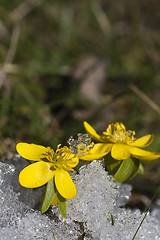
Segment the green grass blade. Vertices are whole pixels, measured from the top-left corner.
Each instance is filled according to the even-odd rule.
[[[134,240],[140,228],[143,223],[143,222],[145,219],[149,210],[148,208],[148,210],[145,214],[137,229],[132,239],[133,240]]]
[[[143,212],[145,213],[150,207],[151,203],[153,202],[156,197],[156,195],[160,193],[160,186],[159,186],[152,197],[149,203],[146,207]]]

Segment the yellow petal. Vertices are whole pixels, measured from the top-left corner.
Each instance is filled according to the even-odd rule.
[[[74,158],[67,160],[66,163],[69,167],[73,168],[78,165],[79,161],[79,158],[78,157],[74,157]]]
[[[118,160],[122,160],[127,159],[130,157],[130,152],[127,145],[118,143],[114,144],[113,145],[113,146],[111,150],[111,155],[114,159]]]
[[[63,198],[68,199],[73,199],[76,195],[76,188],[68,172],[62,169],[57,169],[55,175],[55,184],[58,191]]]
[[[21,142],[16,145],[17,152],[24,158],[35,161],[40,161],[42,157],[43,159],[43,155],[47,150],[47,148],[40,145],[32,144],[30,144]]]
[[[96,144],[95,144],[93,148],[87,153],[84,155],[78,157],[82,160],[90,161],[95,160],[96,160],[101,158],[110,152],[113,145],[113,144],[102,143],[98,143]]]
[[[138,147],[142,147],[142,148],[147,146],[151,144],[154,138],[154,135],[153,134],[150,134],[146,135],[136,140],[132,143],[129,144],[129,145]]]
[[[32,164],[28,166],[21,171],[19,175],[19,181],[21,185],[27,188],[36,188],[41,186],[45,184],[52,178],[53,178],[55,171],[51,170],[51,167],[54,165],[51,163],[49,163],[41,161]]]
[[[98,133],[97,135],[97,132],[92,128],[90,124],[85,121],[84,122],[84,126],[86,131],[92,138],[98,142],[105,142],[101,137]]]
[[[58,201],[57,197],[57,193],[56,192],[53,200],[51,204],[51,205],[55,206],[56,205]]]
[[[160,153],[156,152],[151,152],[140,149],[136,147],[130,146],[128,146],[130,152],[134,157],[139,159],[142,160],[151,161],[149,160],[154,160],[160,157]]]

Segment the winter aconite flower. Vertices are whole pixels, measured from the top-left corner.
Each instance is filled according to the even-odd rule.
[[[76,167],[79,162],[79,158],[85,160],[84,157],[85,155],[88,161],[101,158],[106,153],[99,151],[97,151],[97,147],[94,148],[95,145],[87,141],[85,142],[79,139],[76,143],[76,149],[71,148],[73,147],[68,148],[67,145],[61,148],[59,144],[56,151],[55,151],[49,147],[45,147],[40,145],[23,143],[18,143],[16,147],[18,152],[22,157],[36,162],[28,166],[21,171],[19,175],[19,181],[21,185],[27,188],[37,188],[42,186],[46,184],[46,190],[41,209],[42,213],[46,212],[51,205],[55,205],[58,203],[59,208],[62,215],[65,219],[67,212],[67,199],[73,199],[76,195],[76,188],[72,180],[68,171],[73,171],[73,168]]]
[[[106,151],[106,154],[110,152],[112,157],[117,160],[121,160],[128,159],[131,155],[135,157],[136,158],[143,160],[152,160],[156,159],[160,157],[160,153],[146,151],[139,148],[144,148],[152,143],[154,137],[153,134],[149,134],[145,136],[138,139],[135,139],[134,134],[135,136],[135,131],[128,130],[128,132],[125,127],[122,123],[109,124],[108,128],[103,133],[101,136],[98,134],[96,132],[87,122],[83,122],[86,130],[90,136],[97,141],[100,142],[100,146],[103,147],[103,151]]]
[[[73,199],[76,195],[76,189],[74,184],[68,172],[69,171],[73,171],[73,168],[78,164],[79,160],[77,155],[71,153],[71,149],[66,146],[60,148],[59,144],[56,151],[55,151],[49,147],[44,147],[40,145],[31,144],[23,143],[22,142],[17,144],[17,151],[22,157],[36,162],[28,166],[21,171],[19,177],[19,181],[21,185],[27,188],[36,188],[41,186],[47,183],[54,177],[55,181],[55,185],[57,190],[63,198],[68,199]]]
[[[100,136],[85,120],[84,125],[87,132],[92,138],[98,142],[94,147],[99,151],[105,152],[106,157],[105,158],[105,164],[107,169],[112,172],[116,180],[123,181],[127,179],[132,172],[134,176],[142,167],[139,160],[144,160],[148,161],[156,159],[160,157],[160,153],[155,152],[151,152],[141,149],[151,144],[154,138],[153,134],[149,134],[138,139],[135,138],[135,131],[127,130],[123,124],[124,123],[115,123],[109,124],[108,128]]]

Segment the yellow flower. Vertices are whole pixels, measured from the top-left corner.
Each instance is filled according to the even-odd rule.
[[[100,136],[85,120],[84,125],[84,126],[87,132],[92,138],[98,142],[98,146],[96,143],[95,145],[95,149],[97,145],[97,151],[101,151],[106,153],[107,155],[110,151],[111,152],[111,156],[116,160],[123,160],[128,159],[131,157],[133,157],[137,159],[150,161],[156,159],[160,157],[160,153],[155,152],[151,152],[140,149],[145,147],[151,144],[154,138],[154,134],[149,134],[138,139],[134,138],[135,133],[134,131],[126,130],[125,126],[121,123],[109,124],[108,128]]]
[[[76,189],[74,184],[68,172],[69,171],[73,171],[73,167],[74,167],[78,164],[79,160],[76,154],[72,154],[70,149],[66,146],[60,148],[59,144],[56,151],[55,151],[49,147],[46,147],[39,145],[23,143],[21,142],[16,145],[17,151],[22,157],[37,162],[28,166],[21,171],[19,177],[19,181],[21,185],[27,188],[36,188],[48,183],[54,176],[55,180],[55,185],[57,190],[63,198],[68,199],[73,199],[76,195]]]

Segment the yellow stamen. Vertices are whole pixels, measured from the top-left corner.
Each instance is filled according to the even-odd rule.
[[[127,144],[131,143],[135,141],[134,134],[135,136],[135,131],[131,131],[131,130],[126,131],[126,129],[124,125],[122,124],[124,123],[111,123],[113,124],[109,124],[109,125],[105,132],[103,132],[103,134],[102,138],[105,140],[107,140],[114,143],[127,143]]]
[[[45,154],[43,154],[45,159],[46,158],[48,161],[53,163],[53,166],[56,170],[57,168],[62,169],[69,171],[73,171],[73,169],[69,166],[71,163],[75,164],[76,162],[75,158],[78,157],[74,154],[71,154],[71,149],[65,146],[62,148],[59,147],[62,145],[58,145],[57,150],[55,151],[49,147],[47,147],[47,151],[48,150]]]

